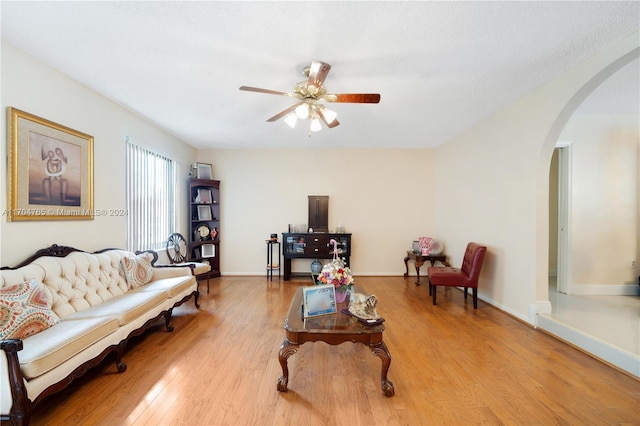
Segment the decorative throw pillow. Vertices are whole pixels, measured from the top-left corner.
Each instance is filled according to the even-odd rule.
[[[57,316],[51,309],[51,302],[47,300],[44,293],[34,279],[22,283],[9,285],[0,289],[0,339],[5,339],[16,338],[23,339],[46,329],[56,324],[60,320]]]
[[[127,282],[130,290],[149,283],[152,277],[153,271],[151,264],[153,260],[153,255],[150,253],[143,253],[139,255],[131,257],[123,257],[121,261]]]

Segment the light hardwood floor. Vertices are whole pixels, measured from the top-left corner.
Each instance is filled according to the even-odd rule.
[[[388,376],[395,386],[395,396],[386,398],[380,388],[380,361],[365,346],[348,343],[337,346],[307,342],[289,360],[289,392],[280,394],[275,385],[281,370],[277,354],[284,335],[283,320],[295,287],[311,283],[309,279],[270,283],[261,277],[223,277],[211,281],[211,294],[206,294],[206,283],[201,285],[201,309],[195,309],[191,300],[174,312],[175,332],[169,333],[160,327],[134,340],[125,354],[126,372],[119,374],[112,363],[104,363],[61,393],[42,402],[32,416],[33,425],[388,425],[453,425],[488,424],[533,425],[640,424],[640,382],[480,301],[476,311],[457,289],[439,289],[438,306],[432,306],[426,285],[414,286],[415,277],[356,277],[357,283],[379,298],[378,311],[387,321],[384,338],[393,358]]]

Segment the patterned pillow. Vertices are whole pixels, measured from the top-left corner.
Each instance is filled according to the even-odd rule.
[[[123,257],[121,261],[127,282],[130,290],[141,286],[147,284],[151,281],[153,270],[151,263],[153,260],[153,255],[150,253],[143,253],[137,256],[127,257]]]
[[[9,285],[0,289],[0,339],[5,339],[16,338],[23,339],[46,329],[56,324],[60,320],[57,316],[51,309],[51,302],[47,300],[45,295],[34,279],[22,283]]]

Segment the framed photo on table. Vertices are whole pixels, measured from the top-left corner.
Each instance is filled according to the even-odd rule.
[[[7,108],[8,139],[8,202],[7,221],[30,220],[94,220],[93,191],[93,137],[89,135],[17,109],[11,107]]]
[[[326,285],[316,285],[307,287],[303,287],[303,312],[304,318],[314,317],[324,315],[333,314],[337,312],[337,308],[335,296],[335,288],[331,283]]]

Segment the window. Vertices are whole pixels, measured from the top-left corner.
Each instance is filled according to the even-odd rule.
[[[158,154],[127,141],[127,207],[128,211],[127,222],[127,243],[129,251],[163,249],[167,239],[175,230],[175,162],[165,156]]]

